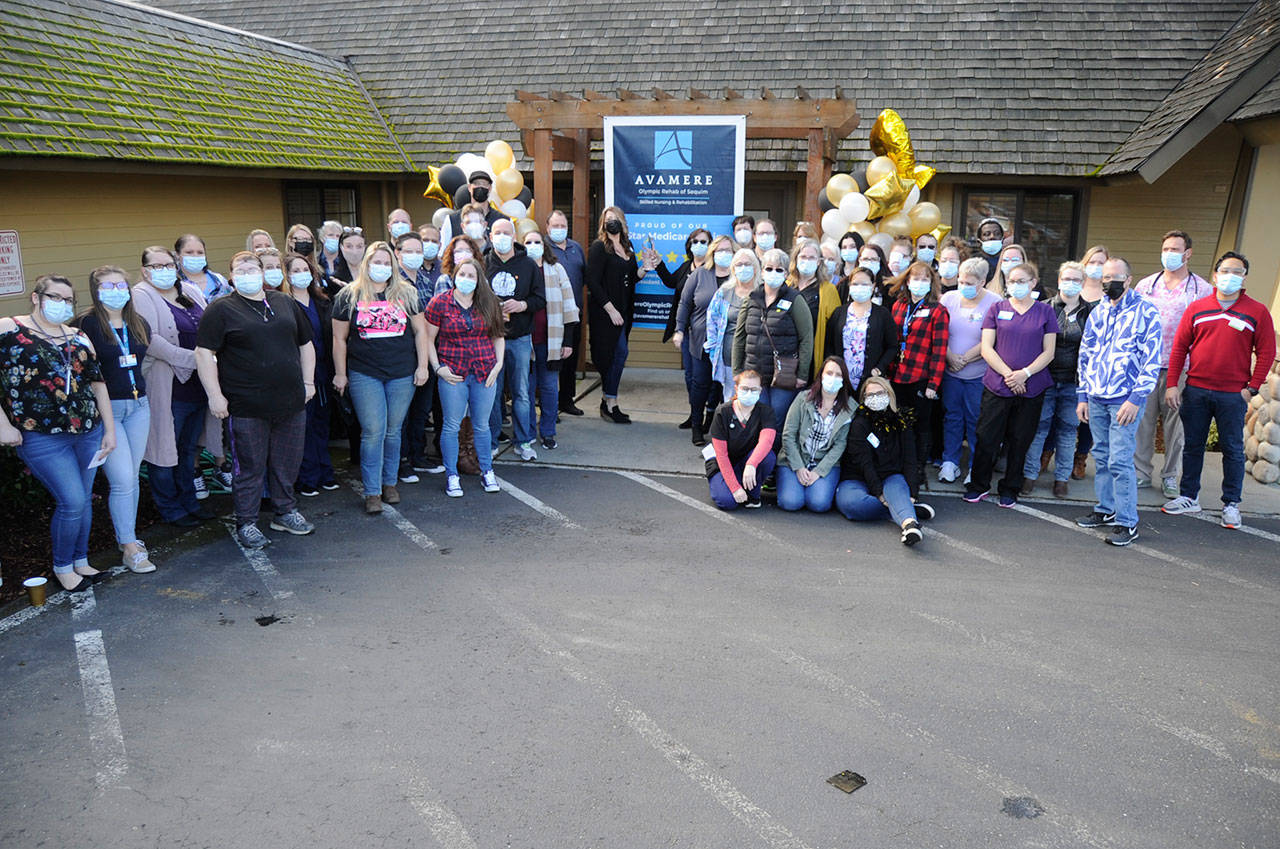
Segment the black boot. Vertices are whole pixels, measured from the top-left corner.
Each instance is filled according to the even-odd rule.
[[[691,429],[693,425],[693,416],[688,417],[678,425],[678,429]]]
[[[703,430],[699,425],[701,423],[692,425],[692,445],[699,447],[704,447],[707,443]]]
[[[706,409],[702,424],[702,432],[705,433],[709,432],[714,418],[715,410],[714,406]]]

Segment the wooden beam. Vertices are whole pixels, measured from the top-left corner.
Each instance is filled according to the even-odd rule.
[[[811,129],[830,130],[838,139],[847,137],[859,126],[859,118],[855,102],[849,99],[823,99],[805,100],[783,99],[768,100],[746,99],[729,89],[726,100],[651,100],[634,98],[629,100],[580,100],[561,102],[546,100],[531,102],[516,101],[508,104],[506,112],[520,130],[549,129],[560,131],[587,129],[599,133],[603,118],[626,115],[661,117],[676,115],[726,115],[745,114],[747,118],[747,135],[751,138],[784,138],[807,139]]]
[[[775,96],[768,87],[761,87],[761,99],[765,101],[770,101],[777,100]]]
[[[558,90],[553,90],[548,93],[549,99],[556,102],[575,101],[579,99],[578,97],[566,92]]]
[[[534,130],[534,199],[535,213],[544,219],[554,207],[553,186],[553,150],[552,131],[548,129]]]
[[[742,94],[731,88],[725,88],[725,100],[735,100],[742,99]]]
[[[640,99],[640,95],[626,88],[618,88],[618,99],[621,101],[632,101]]]
[[[654,87],[652,90],[652,96],[655,101],[663,101],[672,100],[673,96],[669,93],[658,87]]]
[[[710,96],[698,89],[690,87],[689,92],[689,98],[692,100],[706,100]]]
[[[590,89],[584,89],[583,95],[583,99],[587,101],[604,101],[613,100],[613,98],[598,91]]]
[[[807,101],[811,99],[807,90],[801,86],[796,86],[796,99],[802,101]]]
[[[808,133],[808,151],[804,202],[805,218],[820,229],[821,213],[817,199],[817,192],[824,188],[831,176],[825,155],[828,133],[821,129],[814,129]]]
[[[573,172],[571,231],[573,236],[586,250],[592,241],[589,231],[590,223],[590,131],[586,129],[578,129],[575,133],[575,143],[576,153]],[[577,371],[584,370],[587,359],[587,331],[588,323],[585,319],[580,322],[579,346],[574,356]],[[586,317],[588,295],[585,286],[582,293],[581,314]],[[543,218],[551,212],[552,208],[537,210]]]
[[[552,140],[552,161],[574,162],[576,154],[576,143],[574,138],[557,133],[553,133]],[[534,148],[534,131],[526,130],[521,133],[523,149],[528,152],[532,152]]]

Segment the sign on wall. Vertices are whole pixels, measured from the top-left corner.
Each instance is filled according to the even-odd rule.
[[[0,230],[0,297],[23,294],[26,288],[22,269],[21,254],[17,230]]]
[[[743,207],[745,163],[745,116],[605,117],[604,126],[605,203],[622,209],[627,219],[631,242],[638,255],[651,242],[671,272],[685,261],[685,239],[694,229],[705,228],[716,234],[728,233],[732,219]],[[673,294],[652,271],[637,285],[634,308],[634,327],[665,328]]]

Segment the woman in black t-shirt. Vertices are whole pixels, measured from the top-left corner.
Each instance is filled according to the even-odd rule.
[[[735,377],[735,396],[729,401],[719,406],[714,414],[709,434],[711,442],[703,451],[712,501],[722,510],[733,510],[740,506],[757,509],[760,505],[760,487],[773,471],[777,460],[773,448],[778,429],[773,411],[767,404],[759,403],[762,385],[760,374],[752,370],[744,370]]]

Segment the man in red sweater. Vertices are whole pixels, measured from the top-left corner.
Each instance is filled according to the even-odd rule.
[[[1169,375],[1181,374],[1186,358],[1190,359],[1185,391],[1171,381],[1166,393],[1167,405],[1179,410],[1185,433],[1180,496],[1163,505],[1162,511],[1169,514],[1198,513],[1201,509],[1198,499],[1205,446],[1211,419],[1216,421],[1223,464],[1222,527],[1236,529],[1242,525],[1239,507],[1244,471],[1244,420],[1249,400],[1258,393],[1276,357],[1276,337],[1268,308],[1242,291],[1250,267],[1245,256],[1227,251],[1214,265],[1215,294],[1193,302],[1184,314],[1178,326],[1169,361]]]

